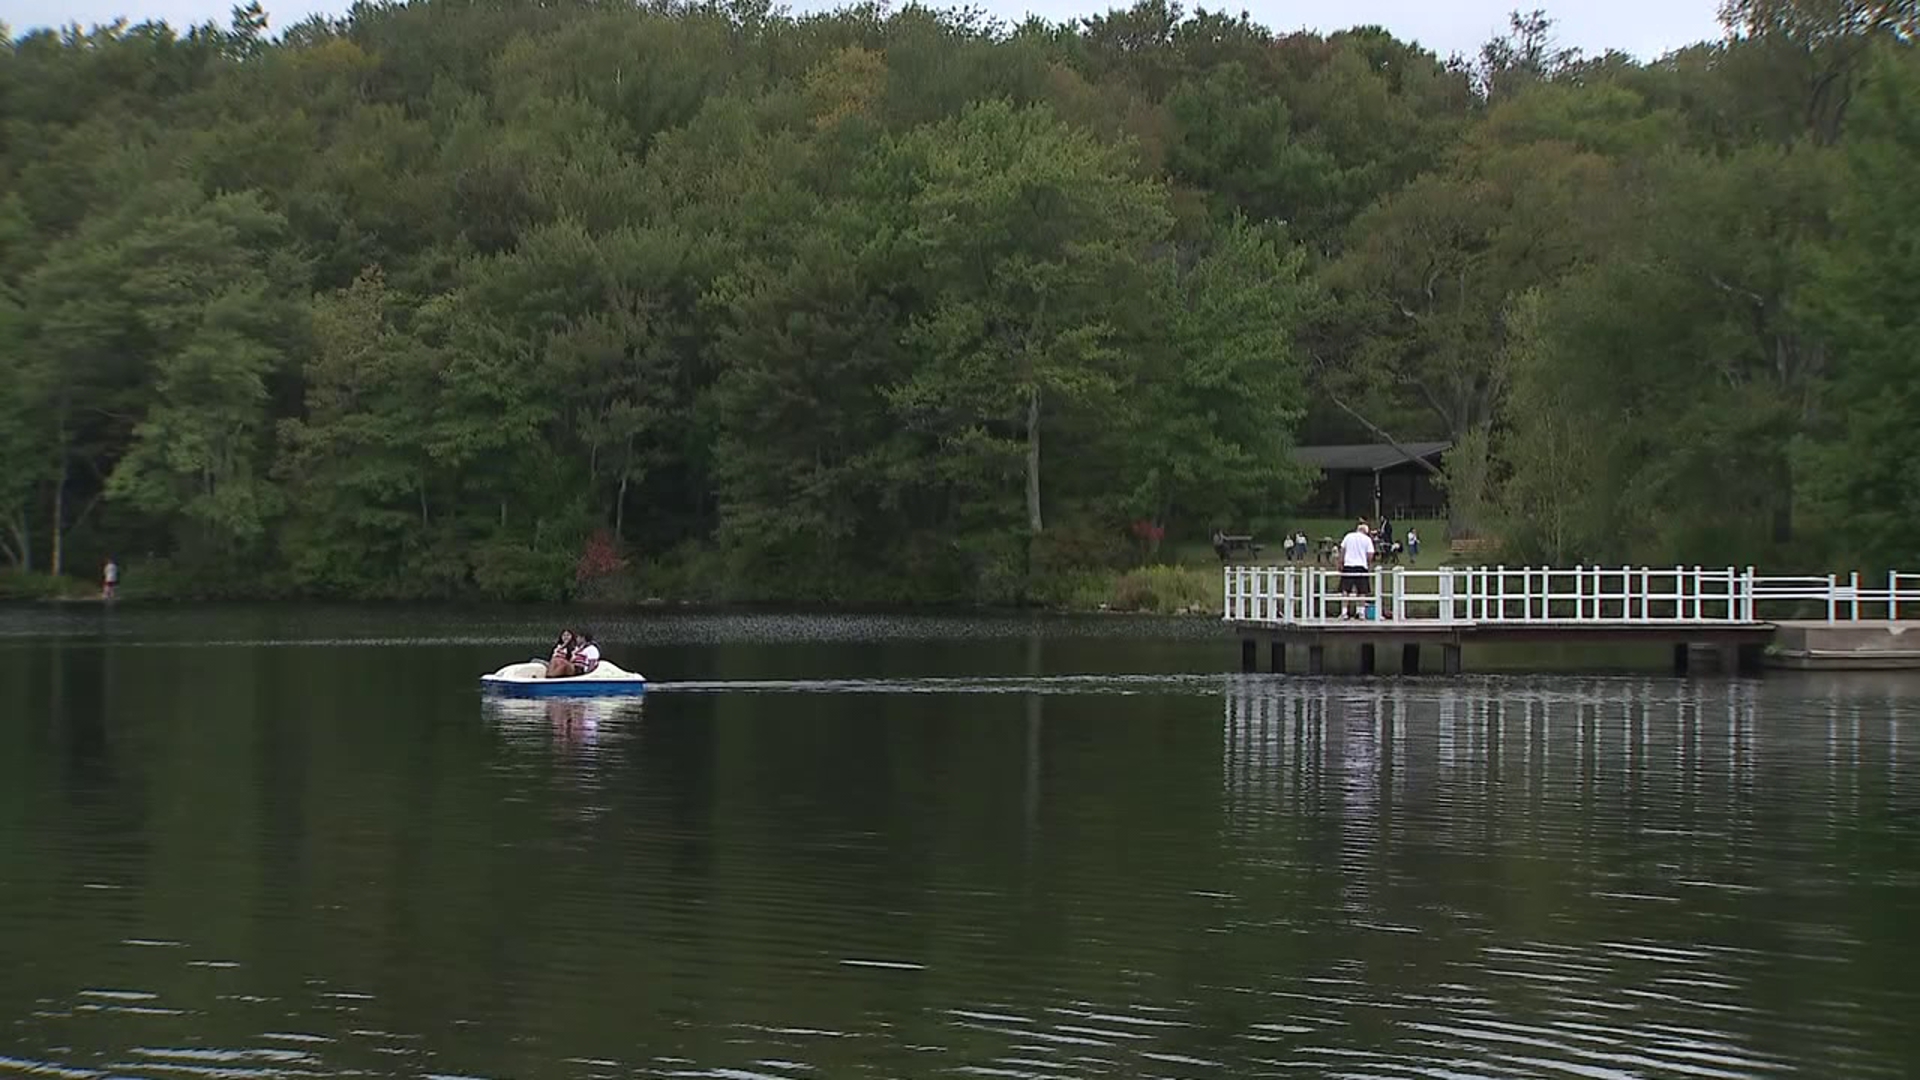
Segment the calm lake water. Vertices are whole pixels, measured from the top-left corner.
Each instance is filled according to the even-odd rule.
[[[1920,1069],[1920,677],[1317,679],[1233,675],[1238,645],[1207,621],[677,615],[596,620],[610,657],[659,681],[643,702],[497,703],[478,695],[479,673],[541,652],[562,615],[519,611],[0,609],[0,1070],[74,1077],[1141,1077],[1907,1077]]]

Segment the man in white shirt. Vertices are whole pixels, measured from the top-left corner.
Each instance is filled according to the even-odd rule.
[[[1352,606],[1356,598],[1360,598],[1363,604],[1370,587],[1370,564],[1375,552],[1367,523],[1363,519],[1340,541],[1341,571],[1340,590],[1342,597],[1342,621],[1352,618]]]

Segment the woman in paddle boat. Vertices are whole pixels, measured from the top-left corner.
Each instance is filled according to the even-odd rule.
[[[576,674],[574,667],[575,654],[578,647],[578,641],[573,631],[569,629],[563,629],[560,633],[549,659],[545,675],[549,678],[567,677]]]

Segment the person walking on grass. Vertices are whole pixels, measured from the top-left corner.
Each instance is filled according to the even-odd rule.
[[[105,561],[102,572],[102,599],[109,601],[115,599],[119,577],[119,569],[114,559],[110,555]]]
[[[1339,543],[1341,566],[1340,590],[1342,598],[1341,620],[1348,620],[1353,617],[1352,608],[1357,597],[1364,607],[1365,598],[1369,591],[1370,565],[1375,553],[1375,548],[1366,522],[1363,518]]]
[[[1411,527],[1407,531],[1405,541],[1411,564],[1418,564],[1420,549],[1420,540],[1416,529]]]

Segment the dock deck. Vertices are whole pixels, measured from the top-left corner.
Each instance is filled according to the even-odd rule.
[[[1872,662],[1875,645],[1920,656],[1920,624],[1899,620],[1903,609],[1920,615],[1920,574],[1891,574],[1884,588],[1863,586],[1858,578],[1770,577],[1735,569],[1441,567],[1433,570],[1381,569],[1370,574],[1371,618],[1342,619],[1337,573],[1320,567],[1279,566],[1226,567],[1226,623],[1242,643],[1242,669],[1256,670],[1260,641],[1269,643],[1269,670],[1285,673],[1289,647],[1304,647],[1307,673],[1320,674],[1327,645],[1358,644],[1361,673],[1373,673],[1378,646],[1401,646],[1403,672],[1419,672],[1422,648],[1440,647],[1442,672],[1459,673],[1462,647],[1473,643],[1632,643],[1670,646],[1675,671],[1687,671],[1694,650],[1716,649],[1726,670],[1756,671],[1766,662],[1770,645],[1780,654],[1783,629],[1833,643],[1836,628],[1856,627],[1843,656],[1825,666],[1851,661],[1860,666],[1899,666]],[[1804,646],[1806,657],[1815,658],[1821,646]]]

